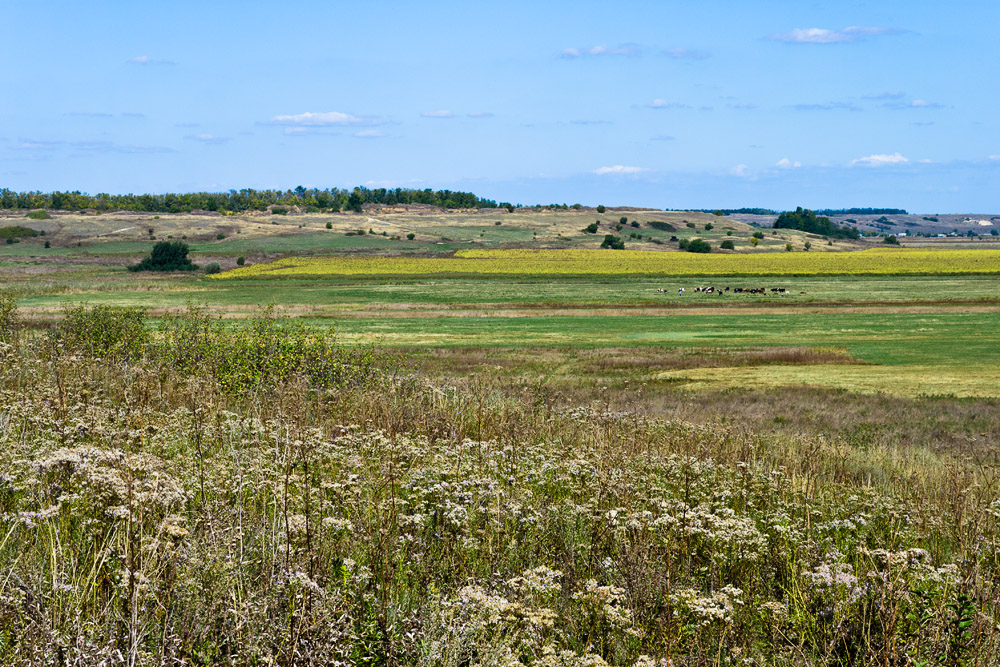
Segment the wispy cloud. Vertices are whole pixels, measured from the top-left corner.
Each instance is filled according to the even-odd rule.
[[[606,120],[599,120],[580,119],[576,120],[571,120],[570,124],[583,126],[600,125],[609,125],[613,124],[612,121]]]
[[[862,166],[875,167],[897,165],[909,163],[909,159],[905,157],[898,152],[891,154],[874,154],[853,160],[850,164],[853,166]]]
[[[454,114],[449,110],[434,110],[432,111],[421,112],[420,116],[426,118],[433,118],[444,119],[453,118]]]
[[[291,115],[280,115],[272,117],[269,123],[273,125],[296,127],[317,127],[363,125],[375,124],[374,119],[361,117],[341,112],[330,111],[332,112],[307,112]]]
[[[194,134],[186,135],[184,138],[188,140],[197,142],[208,145],[219,145],[227,143],[230,139],[227,137],[220,137],[205,133]]]
[[[367,129],[356,132],[353,136],[359,138],[364,138],[371,139],[384,137],[385,135],[383,132],[377,129]]]
[[[749,168],[748,165],[740,163],[733,167],[730,171],[731,174],[740,177],[746,177],[750,176]]]
[[[657,98],[647,105],[649,108],[656,109],[693,109],[691,105],[675,102],[669,102],[663,99]]]
[[[885,35],[900,34],[901,30],[883,27],[865,26],[850,26],[845,28],[837,30],[818,28],[797,28],[787,33],[775,33],[768,35],[767,39],[789,43],[835,44],[856,42],[872,37]]]
[[[137,119],[145,119],[146,117],[145,113],[135,112],[123,112],[119,115],[126,118]]]
[[[477,119],[482,119],[495,117],[494,113],[486,111],[467,112],[467,117]]]
[[[883,104],[884,107],[894,109],[935,109],[944,108],[944,105],[936,102],[932,102],[921,99],[914,99],[909,101],[891,101]]]
[[[49,140],[30,138],[20,138],[12,147],[13,149],[29,151],[36,150],[53,150],[65,145],[66,142],[59,140]]]
[[[801,167],[802,163],[798,161],[793,161],[786,157],[779,160],[775,165],[777,167],[783,169],[788,169]]]
[[[861,111],[860,107],[848,102],[827,102],[825,103],[806,103],[793,105],[792,108],[797,111],[832,111],[836,110],[851,111]]]
[[[173,148],[159,146],[122,144],[118,144],[107,141],[80,141],[69,144],[76,150],[87,152],[109,153],[132,154],[156,154],[171,153],[175,152]]]
[[[111,118],[112,114],[104,112],[80,111],[66,112],[63,116],[75,117],[98,118]]]
[[[758,106],[754,104],[750,103],[727,103],[726,108],[733,110],[754,110],[758,108]]]
[[[171,66],[176,64],[174,61],[150,58],[148,55],[142,55],[131,58],[127,61],[130,64],[145,66]]]
[[[561,53],[562,58],[572,59],[586,57],[613,56],[618,56],[635,57],[641,55],[641,50],[636,44],[624,44],[616,47],[609,47],[605,45],[597,45],[589,47],[579,48],[566,48]]]
[[[612,166],[604,166],[594,170],[593,174],[602,175],[635,175],[647,170],[645,168],[634,166],[614,165]]]
[[[668,58],[680,60],[701,60],[709,58],[711,54],[706,51],[696,49],[678,48],[670,48],[662,51],[662,54]]]

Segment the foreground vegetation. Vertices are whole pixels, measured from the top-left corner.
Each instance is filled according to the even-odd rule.
[[[47,332],[21,330],[9,300],[0,312],[1,539],[0,652],[6,664],[423,664],[427,665],[908,664],[991,664],[1000,658],[1000,615],[994,595],[1000,576],[1000,513],[996,448],[960,449],[900,442],[788,435],[716,421],[654,418],[596,401],[574,407],[537,385],[505,382],[482,372],[460,382],[431,381],[376,353],[341,350],[326,333],[262,313],[242,324],[224,324],[195,308],[150,331],[140,310],[75,308]]]

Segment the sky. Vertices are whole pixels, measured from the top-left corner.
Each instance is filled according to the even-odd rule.
[[[399,187],[467,190],[498,201],[671,208],[898,207],[921,213],[1000,212],[1000,49],[996,44],[1000,2],[988,1],[657,1],[444,2],[230,1],[0,0],[5,35],[0,40],[0,188],[125,193],[309,187]]]

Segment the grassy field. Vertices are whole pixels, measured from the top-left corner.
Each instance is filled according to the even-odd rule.
[[[758,254],[696,256],[669,251],[671,233],[649,229],[648,220],[669,221],[681,236],[748,244],[753,227],[703,214],[609,211],[597,236],[581,232],[595,212],[409,213],[364,216],[58,216],[46,222],[47,255],[36,237],[0,247],[0,657],[3,664],[396,665],[668,666],[996,664],[1000,657],[1000,344],[1000,278],[968,258],[994,266],[996,251],[816,252],[867,247],[814,240],[810,253],[783,251],[810,238],[766,234]],[[293,257],[276,266],[375,267],[367,274],[310,271],[241,280],[241,273],[135,274],[125,268],[151,247],[150,227],[158,239],[188,236],[200,264],[212,258],[230,271],[243,254],[253,269],[286,254],[336,257]],[[902,272],[902,257],[920,258],[922,275],[716,277],[644,274],[629,267],[703,261],[781,263],[854,271],[874,263]],[[637,255],[594,249],[622,215],[666,243],[628,242],[658,251]],[[526,261],[561,262],[524,250],[558,244],[578,265],[524,275]],[[762,294],[697,292],[708,286],[786,289]],[[462,262],[487,262],[487,272],[441,270]],[[407,276],[386,268],[417,267]]]

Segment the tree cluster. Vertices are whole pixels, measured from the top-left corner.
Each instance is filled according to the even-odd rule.
[[[100,211],[119,210],[164,213],[181,213],[196,210],[240,213],[246,211],[264,211],[270,206],[296,206],[307,209],[326,210],[354,210],[359,212],[365,204],[397,205],[412,204],[425,204],[448,209],[509,207],[509,204],[481,198],[473,193],[447,190],[423,190],[356,187],[352,190],[335,188],[321,189],[299,186],[290,190],[264,190],[246,189],[217,193],[204,192],[173,194],[127,194],[113,195],[104,193],[92,195],[79,192],[17,192],[7,189],[0,189],[0,209],[37,209],[70,210],[94,209]]]
[[[155,243],[150,255],[142,260],[139,264],[128,267],[130,271],[136,272],[141,271],[185,271],[196,270],[198,267],[192,263],[188,256],[189,249],[186,243],[180,242],[164,242]]]
[[[857,230],[853,228],[834,224],[827,217],[817,216],[815,212],[799,207],[793,212],[786,212],[779,215],[772,227],[777,228],[794,229],[810,233],[836,238],[843,238],[856,239],[860,237]]]

